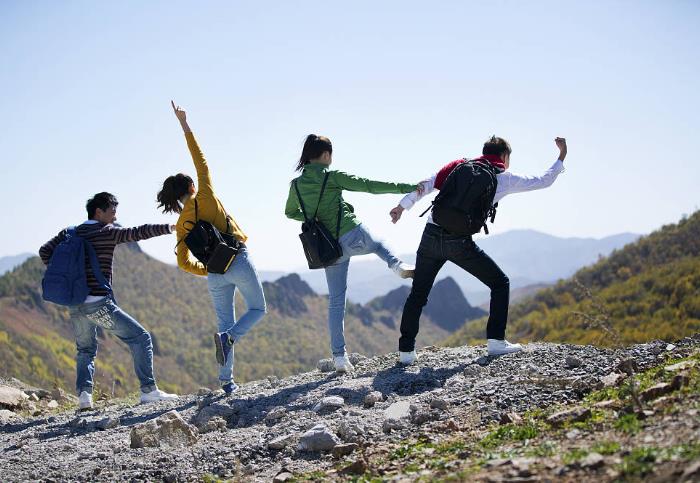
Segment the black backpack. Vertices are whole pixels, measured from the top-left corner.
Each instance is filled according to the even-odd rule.
[[[483,227],[485,234],[489,233],[486,222],[489,217],[492,224],[495,218],[497,204],[493,204],[497,186],[496,169],[491,165],[478,159],[474,160],[465,160],[454,167],[448,176],[431,206],[433,219],[436,223],[449,232],[456,235],[467,236],[479,233]]]
[[[318,210],[325,188],[329,174],[327,171],[323,181],[316,210],[312,218],[308,217],[295,179],[293,182],[302,212],[305,220],[302,225],[302,233],[299,235],[304,251],[310,269],[324,268],[333,264],[342,256],[343,252],[338,240],[342,207],[343,206],[339,206],[336,232],[335,238],[326,227],[316,218]]]
[[[187,221],[193,225],[188,233],[178,244],[184,241],[189,250],[199,261],[205,265],[207,272],[212,273],[221,274],[225,273],[233,262],[239,251],[243,245],[232,235],[228,233],[221,233],[212,223],[202,220],[198,220],[198,207],[196,197],[195,199],[195,222]],[[228,214],[226,216],[227,228],[227,232],[230,231],[230,226]]]

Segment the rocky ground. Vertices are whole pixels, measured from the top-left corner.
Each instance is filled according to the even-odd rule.
[[[242,385],[232,397],[205,388],[176,402],[139,406],[135,401],[102,401],[94,411],[78,413],[67,395],[24,387],[17,381],[0,381],[0,433],[0,472],[2,481],[185,481],[248,480],[253,481],[336,480],[571,481],[655,480],[660,481],[700,481],[700,335],[672,343],[657,341],[615,351],[588,346],[529,344],[523,353],[494,358],[485,357],[485,347],[429,348],[421,351],[418,365],[399,367],[396,354],[367,359],[355,354],[356,371],[346,376],[328,372],[330,361],[319,361],[319,370],[279,380],[271,378]]]

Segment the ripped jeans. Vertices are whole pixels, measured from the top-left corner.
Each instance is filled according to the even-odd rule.
[[[331,343],[331,349],[333,357],[345,355],[344,318],[346,302],[347,282],[349,264],[351,256],[363,255],[373,253],[386,262],[389,268],[392,268],[401,261],[380,241],[375,240],[372,236],[361,224],[340,237],[339,242],[342,247],[343,253],[342,257],[333,265],[325,268],[325,272],[329,291],[328,321]]]
[[[128,345],[132,355],[135,372],[140,382],[141,390],[145,392],[149,392],[157,387],[153,373],[153,349],[151,336],[138,322],[117,306],[112,297],[108,296],[103,299],[93,302],[70,307],[69,311],[75,334],[77,351],[76,366],[77,371],[76,390],[79,395],[83,390],[92,393],[95,367],[94,362],[98,347],[97,338],[97,326],[111,332]]]

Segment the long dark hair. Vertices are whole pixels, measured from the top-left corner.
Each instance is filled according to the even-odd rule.
[[[163,208],[163,213],[175,212],[179,214],[183,210],[179,200],[184,196],[189,193],[190,187],[194,184],[191,177],[182,173],[165,178],[162,189],[158,192],[157,196],[158,208]]]
[[[325,151],[332,155],[332,145],[330,140],[326,137],[313,134],[309,134],[306,138],[303,148],[302,153],[296,168],[296,171],[300,171],[313,159],[318,159]]]

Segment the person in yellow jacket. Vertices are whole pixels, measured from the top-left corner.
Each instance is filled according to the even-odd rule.
[[[170,176],[164,181],[162,189],[157,195],[158,206],[165,213],[179,213],[176,229],[178,243],[176,249],[178,266],[185,271],[197,275],[207,276],[209,289],[218,320],[218,331],[215,335],[217,361],[220,365],[219,382],[227,395],[238,388],[233,380],[234,345],[266,314],[266,305],[262,285],[245,243],[248,239],[236,222],[227,212],[214,192],[208,165],[188,124],[185,111],[171,101],[175,114],[181,125],[197,172],[197,187],[191,177],[182,173]],[[240,244],[240,249],[236,257],[224,274],[208,273],[204,264],[194,258],[183,241],[197,220],[209,221],[221,232],[233,235]],[[249,310],[236,321],[234,301],[236,288],[240,291]]]

